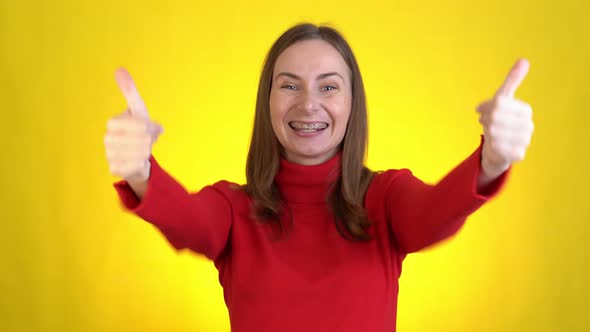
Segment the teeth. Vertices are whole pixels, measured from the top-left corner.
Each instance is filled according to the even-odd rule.
[[[328,127],[327,123],[320,122],[308,123],[294,122],[290,122],[289,125],[294,129],[304,131],[315,131],[324,129]]]

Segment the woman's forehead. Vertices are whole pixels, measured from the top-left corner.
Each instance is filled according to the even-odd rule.
[[[348,67],[341,54],[331,45],[327,41],[319,40],[309,40],[298,42],[290,46],[281,53],[277,59],[274,68],[275,76],[282,72],[289,72],[301,77],[311,76],[315,77],[328,72],[336,72],[344,77],[348,76]]]

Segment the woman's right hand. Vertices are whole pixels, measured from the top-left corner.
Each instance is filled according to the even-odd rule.
[[[125,112],[108,120],[106,133],[104,137],[106,156],[111,174],[126,179],[140,197],[143,192],[142,187],[146,186],[150,173],[151,166],[149,160],[151,153],[152,146],[163,131],[162,126],[151,121],[144,103],[139,94],[130,75],[123,67],[116,71],[115,76],[117,83],[127,102],[128,108]]]

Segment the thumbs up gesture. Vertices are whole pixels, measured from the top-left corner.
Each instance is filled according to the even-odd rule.
[[[513,97],[515,92],[528,73],[529,67],[528,60],[520,59],[514,65],[508,74],[505,80],[492,99],[483,102],[477,107],[477,111],[480,115],[479,120],[483,127],[484,137],[484,143],[482,149],[482,166],[484,173],[490,177],[495,178],[507,170],[513,162],[523,160],[530,142],[534,128],[532,117],[532,107],[528,104]]]
[[[130,182],[137,183],[145,182],[149,177],[151,166],[149,160],[151,153],[152,146],[163,131],[162,127],[158,124],[151,122],[145,105],[130,75],[123,67],[115,72],[115,78],[118,85],[127,102],[128,107],[125,112],[108,120],[106,133],[104,139],[107,160],[111,174],[118,176]]]

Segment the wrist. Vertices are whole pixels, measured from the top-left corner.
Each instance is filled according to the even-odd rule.
[[[147,160],[143,169],[142,169],[133,176],[126,179],[126,181],[130,184],[134,184],[136,185],[145,183],[148,181],[151,171],[151,161]]]
[[[131,179],[127,180],[129,185],[139,199],[143,199],[148,187],[148,181],[150,174],[151,168],[151,164],[148,160],[146,166],[140,175]]]
[[[510,166],[510,163],[502,162],[504,163],[493,162],[486,158],[482,158],[482,162],[481,164],[483,173],[486,177],[491,178],[495,178],[499,176],[505,172]]]

